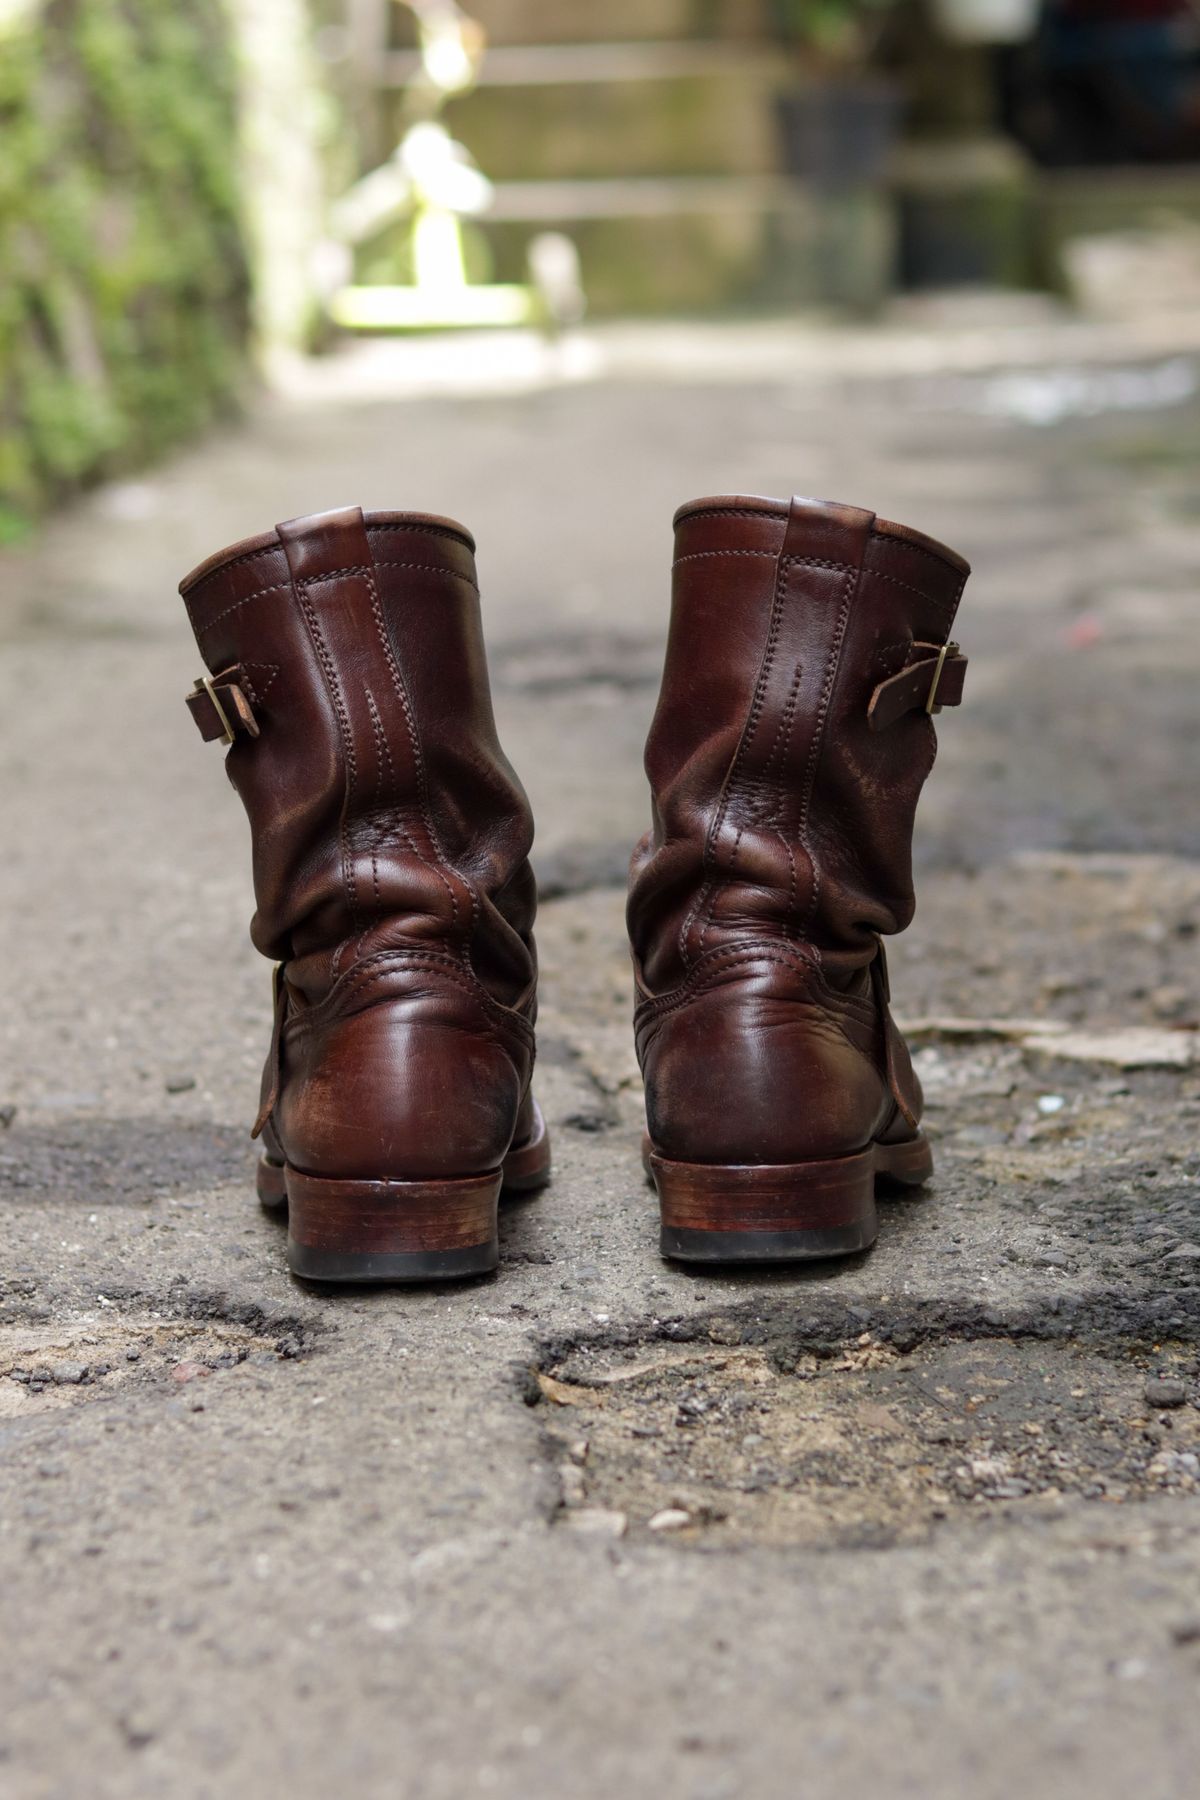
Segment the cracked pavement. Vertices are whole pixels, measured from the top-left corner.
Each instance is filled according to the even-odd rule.
[[[690,1800],[849,1795],[1179,1797],[1195,1791],[1200,1665],[1200,813],[1196,800],[1196,401],[1033,425],[975,405],[960,378],[796,370],[734,381],[718,365],[737,328],[707,337],[691,369],[474,396],[271,399],[144,479],[92,495],[2,565],[5,963],[0,1162],[0,1794],[14,1799],[346,1792],[424,1800],[624,1792]],[[538,1090],[556,1141],[553,1186],[505,1211],[500,1275],[458,1288],[320,1294],[288,1280],[279,1228],[255,1206],[248,1128],[266,1039],[270,971],[249,947],[249,847],[241,810],[181,706],[196,660],[174,584],[201,556],[276,519],[347,502],[450,512],[476,532],[500,734],[535,803],[543,970]],[[890,957],[897,1011],[912,1022],[939,1168],[924,1195],[889,1205],[872,1255],[800,1271],[698,1276],[658,1260],[654,1201],[642,1181],[621,881],[648,805],[639,763],[667,618],[671,511],[696,493],[796,491],[848,499],[947,539],[976,566],[958,623],[971,662],[966,705],[947,716],[917,831],[918,919]]]

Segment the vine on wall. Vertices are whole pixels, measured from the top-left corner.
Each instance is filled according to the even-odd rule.
[[[250,287],[239,216],[235,66],[223,0],[0,0],[0,538],[13,535],[48,502],[99,477],[142,463],[229,405],[244,367]]]

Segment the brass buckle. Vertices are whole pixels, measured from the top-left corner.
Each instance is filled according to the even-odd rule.
[[[223,729],[222,742],[231,746],[235,741],[235,732],[228,716],[216,692],[211,678],[206,675],[195,679],[193,691],[206,693],[211,702]]]
[[[959,654],[959,644],[953,641],[945,644],[940,648],[924,710],[929,716],[937,710],[937,693],[944,666],[948,656]]]

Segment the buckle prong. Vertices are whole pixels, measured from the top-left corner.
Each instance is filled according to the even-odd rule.
[[[930,716],[938,709],[937,693],[944,666],[948,656],[959,654],[959,645],[955,642],[949,642],[940,647],[924,711]]]
[[[206,675],[195,679],[193,690],[206,693],[223,728],[222,742],[231,746],[235,741],[235,732],[227,713],[218,696],[211,678]]]

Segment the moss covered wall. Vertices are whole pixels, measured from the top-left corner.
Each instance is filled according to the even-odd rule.
[[[228,404],[244,366],[249,294],[239,215],[234,55],[223,0],[0,0],[0,541],[49,502],[92,479],[138,465]]]

